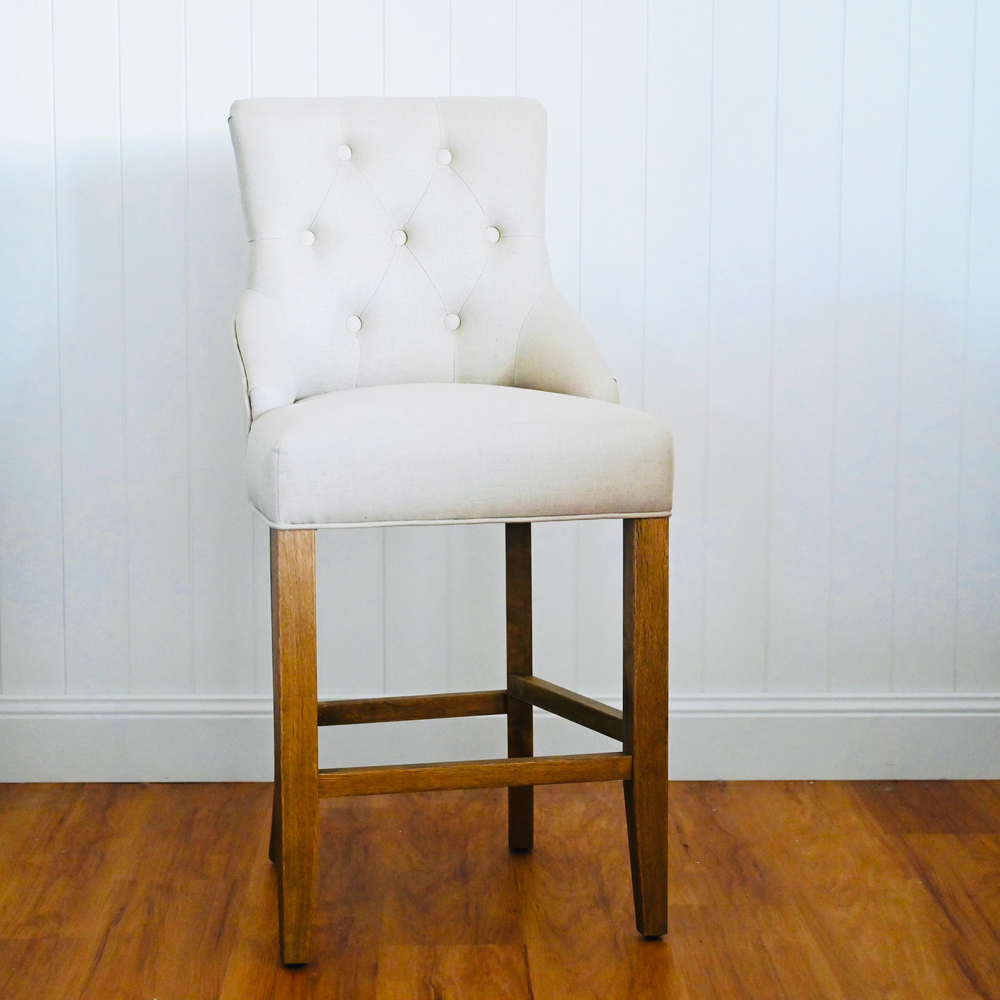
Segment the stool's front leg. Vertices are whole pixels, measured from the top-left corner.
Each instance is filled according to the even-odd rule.
[[[271,852],[277,866],[281,960],[288,965],[308,962],[316,887],[316,863],[318,832],[318,758],[315,559],[315,530],[271,530],[272,655],[273,659],[275,748],[275,814],[273,818]]]
[[[660,518],[624,520],[624,655],[623,750],[632,756],[632,779],[624,784],[636,920],[639,933],[652,938],[667,932],[667,808],[668,616],[668,519]]]

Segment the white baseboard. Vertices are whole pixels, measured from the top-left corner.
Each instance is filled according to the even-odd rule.
[[[676,780],[1000,778],[1000,693],[912,695],[675,695],[671,697],[670,776]],[[271,702],[267,696],[211,696],[147,698],[27,698],[0,696],[0,781],[269,781],[272,775]],[[503,756],[505,729],[502,717],[474,718],[323,728],[320,741],[321,767]],[[536,754],[616,749],[614,742],[545,713],[536,713]]]

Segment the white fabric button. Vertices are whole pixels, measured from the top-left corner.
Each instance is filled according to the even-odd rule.
[[[391,235],[391,242],[397,246],[402,246],[406,244],[407,240],[407,235],[405,231],[401,229],[393,231]]]
[[[350,160],[352,156],[352,151],[351,147],[345,144],[342,144],[337,147],[336,152],[337,158],[342,161]]]
[[[495,243],[499,241],[501,233],[496,227],[489,227],[486,231],[486,238],[489,243]]]
[[[436,162],[442,165],[449,165],[452,161],[452,153],[447,149],[441,148],[436,155]]]
[[[362,327],[362,323],[361,318],[355,315],[350,315],[345,322],[345,326],[350,333],[358,333]]]
[[[309,246],[313,244],[315,239],[315,235],[312,231],[307,229],[301,232],[298,238],[300,243],[305,246]]]
[[[455,314],[448,314],[445,318],[444,323],[447,329],[451,331],[455,331],[461,326],[461,321],[459,315]]]

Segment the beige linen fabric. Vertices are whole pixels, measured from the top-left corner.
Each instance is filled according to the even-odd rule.
[[[255,421],[249,435],[248,474],[252,504],[275,526],[390,523],[404,521],[502,520],[668,512],[670,507],[673,455],[670,435],[657,420],[639,411],[596,400],[547,392],[479,384],[403,384],[331,392],[269,411]]]
[[[545,388],[616,401],[617,387],[590,334],[553,285],[545,243],[544,214],[546,115],[540,103],[525,98],[344,99],[260,99],[235,102],[229,121],[239,170],[250,255],[248,290],[239,304],[236,323],[254,415],[326,391],[400,382],[470,382]],[[575,358],[557,373],[554,357]],[[445,321],[457,314],[460,328],[451,331]],[[361,320],[360,330],[350,330],[351,317]],[[349,159],[338,157],[340,147],[349,147]],[[392,237],[406,233],[402,246]]]
[[[584,323],[553,285],[545,243],[544,209],[546,116],[539,102],[522,98],[318,98],[237,100],[230,116],[249,245],[249,277],[234,320],[253,420],[248,444],[248,483],[252,502],[271,525],[284,526],[662,514],[670,510],[673,456],[669,433],[648,415],[617,407],[617,385]]]

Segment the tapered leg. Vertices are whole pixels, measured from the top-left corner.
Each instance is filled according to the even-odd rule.
[[[506,524],[506,604],[507,626],[507,676],[530,674],[532,669],[531,522]],[[508,788],[509,849],[521,851],[531,850],[533,846],[533,786]],[[532,705],[512,697],[508,692],[507,730],[508,734],[508,757],[529,757],[533,755],[533,740]]]
[[[272,637],[274,697],[276,808],[272,826],[272,855],[278,868],[279,931],[282,962],[289,965],[308,962],[316,885],[316,862],[318,831],[318,756],[315,569],[315,530],[271,530]]]
[[[649,938],[667,933],[667,727],[668,693],[668,523],[667,518],[624,520],[624,735],[624,751],[633,757],[633,776],[624,786],[637,930]]]

